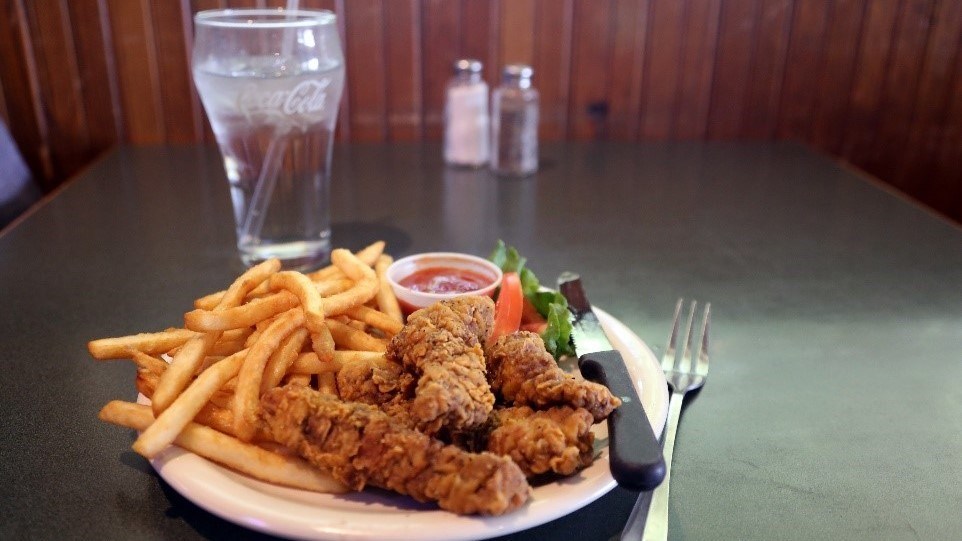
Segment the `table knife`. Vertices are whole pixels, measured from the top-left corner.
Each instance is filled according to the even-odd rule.
[[[568,307],[573,316],[572,338],[578,357],[578,366],[584,378],[606,386],[613,394],[621,399],[622,404],[609,415],[608,420],[610,470],[613,477],[619,485],[632,490],[649,491],[659,485],[665,477],[666,469],[660,445],[652,430],[638,393],[621,355],[610,343],[584,292],[580,278],[577,274],[565,272],[558,279],[559,290],[568,302]]]

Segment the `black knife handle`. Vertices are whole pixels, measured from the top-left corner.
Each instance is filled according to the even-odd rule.
[[[619,485],[632,490],[648,491],[658,486],[665,477],[666,469],[663,454],[623,360],[619,352],[610,350],[586,354],[579,358],[579,367],[584,378],[606,386],[613,394],[622,400],[622,405],[615,409],[608,418],[610,468],[612,475]]]

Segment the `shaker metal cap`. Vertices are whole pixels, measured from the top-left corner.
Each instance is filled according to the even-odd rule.
[[[474,59],[459,59],[454,64],[454,69],[455,73],[467,72],[474,73],[480,73],[483,68],[481,61]]]
[[[504,67],[503,74],[504,78],[512,78],[527,79],[533,77],[533,70],[531,66],[524,64],[509,64]]]

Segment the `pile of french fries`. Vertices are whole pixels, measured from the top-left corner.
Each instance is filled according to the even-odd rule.
[[[270,443],[260,432],[257,419],[260,395],[275,386],[290,384],[308,385],[327,393],[336,393],[336,374],[346,363],[382,360],[388,340],[401,329],[404,318],[384,273],[391,262],[381,240],[356,253],[336,248],[331,255],[332,265],[309,274],[282,270],[280,261],[271,259],[249,269],[234,281],[228,289],[195,300],[194,309],[184,314],[184,327],[120,337],[98,339],[87,343],[90,354],[97,360],[130,359],[137,365],[137,390],[150,400],[150,406],[116,400],[107,404],[98,415],[102,420],[141,431],[132,448],[149,460],[172,444],[266,482],[320,492],[341,492],[345,487],[303,460]]]

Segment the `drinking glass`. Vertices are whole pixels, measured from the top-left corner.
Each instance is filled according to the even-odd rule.
[[[333,13],[327,11],[250,9],[202,11],[196,14],[192,65],[193,77],[222,154],[233,205],[240,258],[248,266],[276,256],[287,268],[303,270],[319,266],[329,255],[331,245],[329,195],[332,141],[344,80],[344,60]]]

